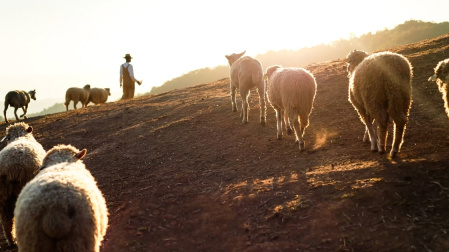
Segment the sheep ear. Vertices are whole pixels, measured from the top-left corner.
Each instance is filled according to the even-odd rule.
[[[45,167],[45,165],[43,165],[39,167],[34,171],[33,175],[34,174],[35,175],[36,174],[40,171],[44,169]]]
[[[29,126],[26,131],[29,133],[31,133],[33,130],[32,126]]]
[[[0,142],[3,142],[7,139],[8,135],[7,135],[1,139]]]
[[[226,58],[229,59],[229,55],[225,55]]]
[[[434,75],[430,77],[429,77],[428,81],[436,81],[437,77],[438,76]]]
[[[87,151],[88,150],[84,149],[79,152],[75,154],[75,157],[79,160],[81,159],[86,155]]]

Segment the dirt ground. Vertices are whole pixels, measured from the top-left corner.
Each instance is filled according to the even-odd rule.
[[[413,102],[402,148],[396,159],[370,152],[370,145],[362,142],[364,128],[348,99],[348,83],[344,60],[339,60],[305,66],[316,76],[318,88],[309,126],[305,132],[306,151],[300,152],[294,138],[285,134],[283,140],[277,140],[274,110],[267,104],[267,125],[259,125],[259,107],[256,92],[252,91],[249,124],[242,125],[238,113],[232,113],[229,95],[229,78],[159,95],[141,97],[128,101],[120,101],[78,110],[27,119],[27,123],[33,126],[36,139],[47,149],[57,144],[69,144],[88,150],[84,162],[98,181],[98,185],[106,198],[109,211],[109,227],[101,251],[449,251],[449,121],[444,112],[442,99],[435,83],[427,81],[438,61],[449,57],[449,35],[437,38],[392,49],[408,57],[414,67]],[[1,235],[0,244],[5,251],[6,241]],[[0,130],[2,136],[7,125],[1,123]],[[391,147],[391,127],[387,152]]]

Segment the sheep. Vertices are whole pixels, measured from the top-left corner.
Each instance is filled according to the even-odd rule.
[[[266,110],[265,99],[265,90],[264,86],[262,65],[259,61],[248,56],[242,57],[242,56],[246,51],[239,54],[225,55],[230,66],[230,79],[231,99],[232,111],[237,112],[235,92],[238,87],[242,100],[242,109],[241,116],[243,125],[244,124],[248,123],[248,114],[249,110],[248,103],[248,98],[250,93],[250,89],[257,87],[259,96],[260,112],[260,121],[261,125],[265,125]]]
[[[390,155],[393,159],[400,150],[402,144],[409,113],[412,101],[412,88],[411,84],[413,75],[412,66],[410,62],[403,56],[399,54],[390,52],[382,52],[371,54],[362,51],[354,50],[349,53],[346,58],[349,83],[349,100],[357,111],[361,120],[365,125],[365,131],[364,142],[369,138],[371,142],[371,152],[377,151],[381,154],[385,153],[386,143],[388,131],[388,125],[391,119],[394,124],[394,138]],[[378,125],[377,129],[378,135],[377,140],[374,132],[373,121],[376,121]]]
[[[4,108],[4,118],[6,123],[10,123],[7,119],[6,112],[8,108],[9,104],[10,106],[15,108],[14,110],[14,114],[17,121],[19,120],[17,113],[18,108],[22,108],[24,114],[20,115],[20,117],[24,117],[26,120],[27,116],[26,115],[29,102],[32,100],[30,99],[36,100],[36,90],[32,90],[28,92],[21,90],[17,90],[13,91],[9,91],[5,97]]]
[[[305,143],[303,139],[304,132],[309,123],[309,117],[311,113],[316,93],[317,84],[313,75],[305,69],[301,68],[284,68],[280,66],[272,66],[267,69],[264,78],[267,83],[267,94],[268,100],[276,113],[277,125],[277,139],[282,139],[282,115],[288,135],[292,133],[291,125],[293,124],[294,133],[299,146],[300,151],[305,150]]]
[[[111,95],[110,90],[109,88],[91,88],[90,90],[89,97],[87,103],[88,104],[91,102],[95,104],[95,105],[105,103],[110,95]]]
[[[449,75],[449,58],[444,60],[443,60],[438,63],[434,70],[434,75],[427,80],[432,81],[436,81],[439,90],[442,95],[442,98],[444,102],[444,105],[445,111],[448,117],[449,117],[449,95],[448,91]]]
[[[90,90],[90,85],[88,84],[81,88],[73,87],[69,88],[66,92],[65,101],[66,111],[68,111],[68,107],[69,103],[73,100],[74,104],[74,109],[77,109],[76,106],[79,101],[81,102],[82,106],[83,107],[87,107]]]
[[[27,184],[19,195],[14,213],[15,217],[15,235],[19,251],[35,252],[40,251],[99,251],[101,244],[106,233],[108,222],[108,211],[105,200],[94,179],[81,160],[86,154],[86,149],[80,150],[70,145],[57,145],[47,152],[41,167],[36,171],[37,175]]]
[[[5,237],[9,246],[14,246],[12,234],[14,207],[20,192],[27,182],[34,177],[33,173],[42,163],[45,156],[45,151],[42,146],[34,138],[32,134],[33,128],[26,123],[20,122],[7,127],[6,131],[6,135],[1,141],[6,141],[7,145],[0,151],[0,213],[1,221]]]

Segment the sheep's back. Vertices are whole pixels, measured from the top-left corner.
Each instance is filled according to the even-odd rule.
[[[71,164],[63,163],[45,169],[24,187],[17,201],[15,212],[16,220],[16,235],[19,246],[31,248],[38,245],[43,249],[45,245],[51,243],[56,239],[61,247],[78,248],[73,251],[86,251],[82,244],[89,244],[89,247],[98,247],[106,231],[107,223],[107,210],[105,200],[98,188],[94,179],[86,169],[76,167],[84,164]]]
[[[8,92],[5,98],[5,103],[14,107],[21,107],[29,103],[30,102],[27,95],[26,96],[26,92],[21,90],[17,90]]]
[[[33,139],[28,138],[24,139],[20,139],[20,138],[8,144],[0,153],[0,176],[5,176],[6,181],[17,181],[26,182],[30,180],[33,176],[34,171],[42,164],[44,158],[46,153],[41,144],[40,144]]]
[[[248,83],[250,89],[262,81],[263,77],[263,70],[260,61],[248,56],[245,56],[235,61],[231,67],[231,80],[233,84],[237,87],[243,83]]]
[[[93,102],[95,104],[105,103],[107,101],[109,93],[104,89],[102,88],[93,88],[90,90],[89,97],[89,102]]]
[[[79,101],[87,101],[89,94],[89,92],[82,88],[73,87],[66,90],[66,101],[74,100]]]
[[[311,110],[316,92],[316,81],[312,74],[307,70],[300,68],[280,68],[273,73],[267,87],[268,97],[271,104],[277,107],[284,108],[291,108],[297,110],[302,109]]]
[[[378,112],[378,108],[384,106],[390,102],[394,101],[398,109],[404,111],[408,110],[410,105],[412,88],[411,89],[412,67],[408,60],[404,57],[398,54],[387,52],[382,53],[377,53],[369,56],[363,60],[355,70],[350,80],[350,86],[351,98],[356,100],[352,102],[363,104],[366,109],[372,113]]]

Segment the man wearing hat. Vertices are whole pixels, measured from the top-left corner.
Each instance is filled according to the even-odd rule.
[[[127,59],[125,63],[121,65],[120,70],[120,87],[124,86],[123,87],[123,95],[121,99],[131,99],[134,97],[135,87],[135,82],[137,82],[140,86],[142,82],[143,81],[136,80],[134,76],[133,67],[130,63],[132,58],[130,54],[126,54],[124,58]]]

